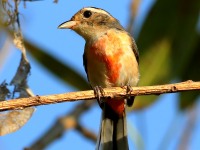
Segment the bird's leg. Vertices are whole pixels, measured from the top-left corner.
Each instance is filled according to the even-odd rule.
[[[105,93],[102,87],[100,86],[97,86],[93,87],[95,97],[96,97],[100,107],[102,108],[102,105],[104,101],[103,102],[102,97],[104,97]]]

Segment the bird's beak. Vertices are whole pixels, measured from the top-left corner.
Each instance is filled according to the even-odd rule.
[[[77,25],[78,22],[77,21],[73,21],[69,20],[71,21],[67,21],[63,23],[58,26],[58,29],[73,29],[73,27]]]

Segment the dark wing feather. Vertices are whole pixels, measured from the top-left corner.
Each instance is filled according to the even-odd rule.
[[[86,72],[88,81],[89,81],[87,70],[87,59],[85,53],[83,55],[83,64],[85,71]]]
[[[134,39],[132,37],[132,46],[131,44],[132,48],[133,52],[134,52],[136,59],[139,65],[139,52],[136,44]]]
[[[134,39],[132,37],[132,46],[131,44],[132,48],[133,51],[135,56],[138,63],[139,65],[139,50],[138,52],[137,46]],[[130,108],[132,106],[134,102],[134,98],[136,97],[132,96],[128,98],[127,99],[127,104]]]

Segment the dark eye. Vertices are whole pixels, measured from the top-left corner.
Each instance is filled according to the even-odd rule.
[[[83,14],[83,15],[85,18],[89,18],[92,14],[92,12],[90,11],[85,11]]]

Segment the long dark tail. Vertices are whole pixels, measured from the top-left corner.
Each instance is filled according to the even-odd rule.
[[[97,141],[96,150],[127,150],[129,149],[128,145],[127,132],[126,117],[126,113],[124,112],[122,116],[120,116],[116,113],[105,103],[103,107],[102,115],[102,119],[101,124],[99,136]]]

